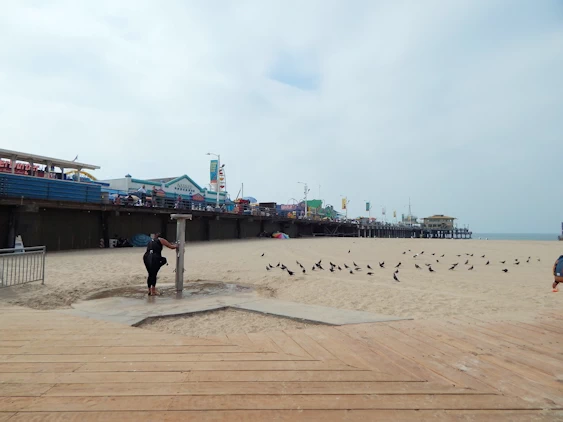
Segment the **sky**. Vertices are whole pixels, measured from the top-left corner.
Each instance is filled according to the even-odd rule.
[[[439,213],[454,216],[460,226],[468,225],[474,232],[559,232],[563,218],[563,2],[559,0],[413,0],[199,1],[97,0],[12,1],[3,3],[0,18],[0,147],[66,159],[100,165],[95,174],[99,179],[118,178],[128,173],[141,179],[188,175],[202,186],[209,184],[209,152],[220,154],[225,167],[228,191],[234,200],[244,182],[244,194],[265,202],[289,203],[304,198],[302,181],[309,183],[309,199],[321,199],[339,209],[343,195],[349,199],[348,217],[365,216],[365,200],[372,203],[372,216],[379,218],[385,206],[388,220],[407,212],[410,197],[413,214],[422,217]]]

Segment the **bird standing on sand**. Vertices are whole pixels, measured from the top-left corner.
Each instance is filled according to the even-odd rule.
[[[266,270],[269,271],[270,271],[270,269],[267,265],[266,267]]]
[[[516,264],[514,265],[518,265],[521,263],[518,261],[514,263]]]
[[[302,267],[302,273],[305,274],[306,272],[305,268]]]
[[[349,271],[350,274],[354,274],[352,270]]]
[[[262,253],[261,257],[265,257],[263,256],[266,254]]]
[[[288,274],[291,276],[295,275],[294,274],[294,272],[290,271],[292,270],[287,269]]]
[[[508,269],[503,269],[502,271],[506,273],[508,272]]]
[[[500,261],[501,264],[505,264],[507,262],[505,261]]]
[[[415,264],[415,268],[420,269],[421,267],[417,264]]]
[[[487,261],[485,265],[489,265],[490,263],[490,261]]]
[[[474,266],[472,264],[472,266],[467,269],[469,270],[473,270]]]
[[[380,268],[384,268],[384,262],[380,262],[382,263],[379,263]]]
[[[344,267],[348,269],[350,267],[346,266],[348,265],[344,263]]]
[[[350,251],[349,249],[348,253],[352,252]]]
[[[367,267],[368,269],[372,269],[370,265],[368,263]]]
[[[453,270],[457,267],[454,265],[450,267],[449,270]]]
[[[406,254],[406,252],[405,250],[402,254],[404,254],[402,255]]]
[[[439,257],[444,257],[446,255],[444,254],[443,254]]]
[[[481,258],[485,258],[485,255],[482,255]]]
[[[371,272],[367,272],[367,275],[371,276],[374,274]]]
[[[353,260],[353,265],[356,267],[358,267],[358,263],[357,265]]]
[[[395,267],[395,268],[399,268],[401,266],[401,262],[399,262]]]
[[[335,271],[332,266],[329,270],[331,273]]]
[[[470,260],[466,260],[465,264],[463,265],[468,265],[469,261]]]
[[[398,282],[400,282],[400,281],[397,277],[395,273],[393,275],[394,280]]]
[[[339,266],[337,267],[339,271],[340,271],[343,269]]]
[[[428,268],[430,272],[435,272],[430,265]]]

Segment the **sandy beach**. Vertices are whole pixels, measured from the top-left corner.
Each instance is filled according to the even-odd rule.
[[[269,239],[188,244],[186,256],[187,277],[189,281],[234,283],[255,288],[261,294],[285,300],[420,319],[445,318],[455,315],[490,317],[520,316],[561,307],[563,293],[551,292],[553,261],[561,254],[560,242],[511,241],[390,239],[336,238],[282,240]],[[39,309],[68,308],[72,303],[106,290],[124,287],[145,288],[146,273],[142,261],[143,248],[128,248],[47,253],[45,286],[35,283],[0,290],[0,300]],[[174,279],[173,265],[162,268],[158,283],[172,283]],[[277,268],[267,271],[267,264],[276,266],[279,261],[295,272],[294,277]],[[203,318],[198,325],[198,334],[202,334],[212,318]],[[343,265],[353,266],[353,261],[363,269],[352,274]],[[329,272],[329,261],[341,266],[342,271]],[[394,267],[400,262],[398,282],[393,280]],[[311,270],[314,263],[322,259],[323,270]],[[174,252],[167,250],[165,254],[170,262],[174,262]],[[307,273],[303,274],[295,261],[303,263]],[[373,268],[373,276],[367,275],[367,264]],[[454,263],[460,263],[454,271],[447,270]],[[232,325],[240,325],[238,313]],[[430,263],[435,272],[430,272],[425,264]],[[266,327],[276,329],[270,320]],[[385,261],[384,270],[377,263]]]

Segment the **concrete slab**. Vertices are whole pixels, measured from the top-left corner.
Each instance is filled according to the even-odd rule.
[[[58,312],[76,316],[116,322],[134,326],[138,325],[149,318],[170,316],[185,315],[228,308],[238,309],[283,317],[333,325],[339,325],[393,321],[409,319],[360,311],[340,309],[322,306],[272,299],[261,298],[254,292],[247,292],[205,296],[199,295],[192,295],[185,292],[179,295],[152,297],[147,296],[143,299],[127,297],[109,297],[79,302],[72,305],[73,309],[62,310]]]
[[[364,323],[394,321],[410,319],[361,311],[349,310],[300,303],[273,299],[261,299],[259,300],[236,304],[231,306],[234,308],[291,318],[323,323],[331,325],[340,325]]]

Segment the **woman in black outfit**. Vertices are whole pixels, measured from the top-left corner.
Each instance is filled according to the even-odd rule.
[[[177,245],[169,243],[166,239],[160,237],[158,232],[148,243],[146,251],[143,256],[143,261],[148,273],[147,283],[148,289],[148,295],[156,295],[158,294],[156,290],[157,274],[161,267],[167,263],[166,257],[162,257],[162,253],[163,245],[170,249],[176,249]]]

